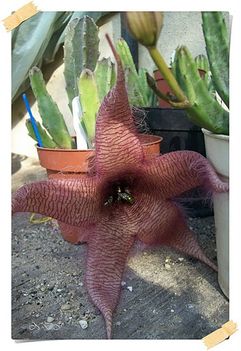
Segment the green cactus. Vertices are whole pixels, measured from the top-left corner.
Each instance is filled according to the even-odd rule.
[[[69,101],[69,106],[72,111],[72,101],[74,97],[78,96],[78,82],[81,72],[86,68],[94,71],[99,55],[98,46],[99,48],[98,28],[95,23],[93,19],[85,15],[82,19],[76,18],[69,23],[66,31],[64,45],[64,73],[66,84],[66,89]]]
[[[212,80],[217,91],[219,95],[225,103],[228,108],[229,106],[229,39],[228,32],[225,21],[224,16],[222,12],[202,12],[202,25],[206,46],[207,53],[212,74]]]
[[[195,62],[187,48],[184,45],[176,49],[175,59],[173,63],[172,70],[181,88],[188,98],[190,105],[186,110],[190,118],[194,123],[215,133],[228,134],[229,130],[229,113],[225,110],[222,107],[217,101],[209,92],[205,83],[200,77]]]
[[[156,40],[152,45],[147,45],[145,41],[146,33],[140,31],[138,39],[135,32],[134,35],[139,42],[145,46],[157,67],[166,81],[173,94],[170,96],[159,91],[154,80],[148,75],[148,84],[155,94],[164,100],[169,102],[173,107],[185,109],[187,111],[190,118],[194,123],[215,133],[229,134],[229,113],[227,109],[229,103],[228,92],[228,74],[229,44],[227,30],[223,15],[222,13],[214,12],[215,13],[205,12],[202,13],[203,25],[203,31],[205,38],[210,68],[216,89],[214,93],[209,73],[207,79],[201,79],[197,69],[197,65],[186,47],[177,48],[175,60],[172,64],[172,70],[170,70],[161,54],[156,46],[157,40],[160,33],[154,30],[154,36],[157,35]],[[218,102],[217,92],[226,105]],[[147,26],[151,28],[151,23],[146,23]]]
[[[149,87],[148,80],[147,81],[148,70],[144,68],[139,68],[139,81],[145,92],[146,97],[147,101],[147,105],[143,107],[153,106],[153,107],[157,106],[157,98],[156,94],[154,94],[153,90]]]
[[[37,126],[43,145],[43,147],[48,148],[57,148],[59,147],[48,134],[45,129],[44,129],[40,123],[41,122],[36,121]],[[29,136],[32,137],[37,143],[37,139],[34,132],[32,124],[30,120],[31,119],[27,119],[25,123],[26,127],[27,127]]]
[[[99,110],[100,102],[98,94],[97,86],[94,74],[90,69],[84,69],[81,74],[79,81],[79,92],[80,102],[82,109],[83,115],[82,119],[82,123],[87,134],[89,140],[89,144],[93,143],[95,135],[95,130],[96,118],[98,110]]]
[[[42,119],[43,125],[48,132],[51,136],[54,142],[61,148],[72,148],[73,142],[69,133],[63,117],[57,105],[49,94],[46,88],[45,82],[41,70],[37,67],[33,67],[29,73],[30,83],[34,94],[37,101],[39,112]]]
[[[148,106],[148,100],[149,86],[143,84],[143,75],[139,76],[138,74],[128,45],[124,39],[119,39],[116,47],[117,51],[120,56],[125,72],[129,100],[131,105],[143,107]]]
[[[204,81],[207,87],[210,94],[215,97],[216,91],[214,87],[213,82],[211,78],[211,74],[208,60],[206,56],[202,54],[201,54],[196,57],[195,56],[195,60],[196,66],[198,70],[202,70],[206,72],[204,76],[202,78]]]
[[[210,71],[209,64],[208,60],[206,56],[202,54],[199,55],[195,57],[195,61],[197,69],[199,69],[205,71],[207,74]]]
[[[114,85],[116,78],[114,64],[112,63],[110,58],[102,58],[104,59],[98,61],[94,72],[96,82],[98,90],[98,94],[100,102],[101,102]]]

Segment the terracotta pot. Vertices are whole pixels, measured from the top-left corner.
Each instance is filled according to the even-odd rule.
[[[64,178],[69,177],[74,178],[84,174],[87,172],[89,159],[94,156],[94,150],[92,149],[87,150],[65,149],[53,149],[37,147],[38,156],[40,161],[40,165],[46,169],[49,178]],[[139,134],[139,138],[143,146],[144,152],[147,155],[156,155],[160,154],[160,144],[163,138],[155,135]]]
[[[159,71],[160,70],[156,70],[152,73],[154,73],[154,77],[157,84],[158,89],[163,93],[166,95],[167,93],[171,93],[171,91],[167,83]],[[172,106],[167,102],[163,100],[158,98],[159,103],[159,107],[166,108],[172,108]],[[204,78],[206,73],[204,70],[198,69],[201,78]]]

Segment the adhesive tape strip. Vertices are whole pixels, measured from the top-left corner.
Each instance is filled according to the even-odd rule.
[[[3,20],[4,25],[7,31],[10,31],[15,28],[19,25],[24,21],[36,14],[39,11],[32,1],[17,10],[14,13]]]
[[[211,333],[202,339],[207,347],[208,349],[215,346],[228,338],[235,332],[237,331],[237,324],[232,321],[229,321],[223,325],[222,326],[222,327]]]

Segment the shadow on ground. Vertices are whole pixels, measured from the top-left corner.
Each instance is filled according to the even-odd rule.
[[[17,339],[101,339],[106,337],[104,322],[100,313],[89,300],[84,284],[85,259],[86,245],[72,245],[64,241],[54,221],[39,225],[29,223],[29,214],[19,214],[13,217],[13,248],[12,271],[12,338]],[[139,252],[130,258],[123,280],[126,284],[122,288],[120,302],[114,316],[113,327],[113,339],[200,339],[219,327],[228,320],[228,303],[222,294],[217,282],[217,274],[203,264],[197,261],[191,261],[179,253],[163,248],[158,248]],[[191,219],[192,226],[199,227],[206,232],[205,246],[209,246],[209,254],[215,255],[215,248],[211,239],[213,235],[213,217],[208,217],[204,219]],[[80,320],[85,320],[89,323],[87,329],[81,329]]]

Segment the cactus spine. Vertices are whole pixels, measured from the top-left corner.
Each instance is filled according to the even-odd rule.
[[[45,82],[41,71],[38,67],[34,67],[30,70],[29,75],[31,87],[37,101],[39,112],[42,119],[43,125],[51,136],[54,142],[61,148],[72,148],[73,143],[70,135],[66,126],[63,116],[59,110],[57,105],[49,94],[46,88]]]
[[[215,87],[219,95],[225,103],[228,108],[229,106],[229,41],[228,32],[224,18],[223,13],[221,12],[202,12],[202,25],[206,46],[207,53],[212,74],[212,79]]]
[[[87,68],[93,71],[95,68],[96,64],[99,54],[98,48],[99,44],[98,32],[98,28],[92,18],[85,16],[81,19],[77,18],[70,22],[66,30],[65,40],[64,45],[64,73],[66,84],[66,89],[69,101],[69,106],[72,110],[72,101],[74,97],[78,96],[78,81],[81,73],[83,69]]]

